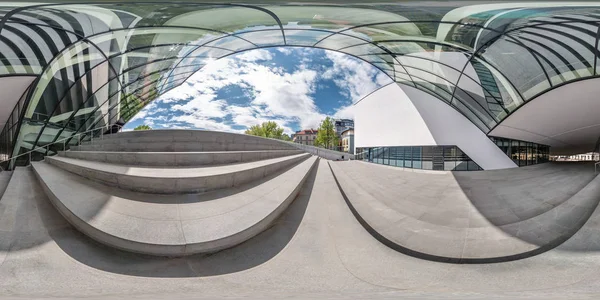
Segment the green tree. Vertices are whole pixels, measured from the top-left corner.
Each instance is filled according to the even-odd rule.
[[[292,141],[292,139],[289,135],[285,134],[283,134],[281,139],[285,141]]]
[[[254,125],[245,131],[245,134],[264,137],[269,138],[273,138],[289,141],[292,139],[286,134],[284,134],[284,129],[279,126],[276,122],[272,121],[268,121],[258,125]]]
[[[333,119],[327,116],[321,123],[318,129],[317,136],[315,140],[315,145],[319,147],[330,149],[334,149],[338,146],[339,140],[335,128],[335,123]]]
[[[152,130],[152,128],[150,126],[146,125],[140,125],[138,126],[133,129],[134,131],[145,130]]]

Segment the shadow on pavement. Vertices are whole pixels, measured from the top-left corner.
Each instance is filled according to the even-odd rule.
[[[220,275],[242,271],[258,266],[268,261],[282,251],[295,234],[304,216],[312,190],[318,166],[318,164],[312,171],[297,197],[282,215],[272,226],[263,232],[238,246],[215,253],[206,255],[195,255],[178,258],[157,257],[126,252],[106,246],[95,241],[82,234],[72,227],[51,231],[50,236],[64,252],[76,260],[88,266],[108,272],[143,277],[200,277]]]

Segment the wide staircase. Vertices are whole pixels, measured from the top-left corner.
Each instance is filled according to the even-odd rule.
[[[111,135],[81,145],[32,165],[35,172],[50,200],[62,215],[81,232],[104,244],[131,252],[163,256],[177,256],[214,252],[240,244],[268,228],[295,198],[318,159],[283,142],[251,136],[219,132],[187,130],[154,130],[127,132]]]

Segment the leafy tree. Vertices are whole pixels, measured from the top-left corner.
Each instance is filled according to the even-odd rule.
[[[140,125],[138,126],[133,129],[134,131],[145,130],[152,130],[152,128],[150,126],[146,125]]]
[[[245,131],[245,134],[264,137],[269,138],[279,139],[289,141],[292,139],[286,134],[284,134],[284,129],[279,126],[276,122],[272,121],[268,121],[258,125],[254,125]]]
[[[281,139],[285,141],[292,141],[292,139],[289,135],[285,134],[283,134]]]
[[[339,141],[335,128],[335,123],[333,119],[327,116],[321,123],[318,129],[317,136],[315,140],[315,145],[319,147],[330,149],[334,149],[338,145]]]

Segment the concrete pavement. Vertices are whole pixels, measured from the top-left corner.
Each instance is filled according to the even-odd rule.
[[[593,165],[577,163],[551,163],[522,168],[477,172],[429,172],[385,166],[357,161],[344,162],[332,162],[331,166],[350,206],[366,228],[379,240],[402,253],[429,260],[459,263],[490,263],[525,258],[549,250],[565,241],[581,228],[600,201],[600,178],[595,177]]]
[[[557,247],[536,256],[504,263],[466,265],[435,262],[404,255],[384,245],[371,236],[355,218],[338,190],[327,162],[322,160],[307,181],[297,198],[271,228],[240,245],[208,256],[195,255],[183,258],[161,258],[132,254],[101,245],[84,236],[69,225],[51,206],[29,167],[17,169],[7,192],[0,202],[0,292],[4,297],[51,297],[103,299],[132,298],[156,299],[160,298],[203,299],[223,298],[236,299],[460,299],[519,299],[523,298],[564,299],[597,299],[600,294],[600,247],[596,241],[600,240],[600,212],[596,209],[584,226],[568,240]]]

